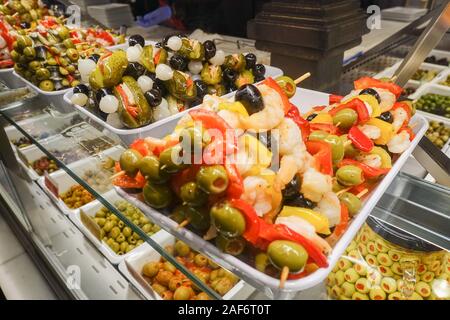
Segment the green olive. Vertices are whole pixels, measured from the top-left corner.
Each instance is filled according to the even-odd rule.
[[[39,83],[39,88],[44,91],[53,91],[54,89],[54,85],[52,81],[50,80],[44,80]]]
[[[36,75],[37,79],[41,80],[45,80],[49,79],[50,75],[50,71],[46,68],[41,68],[37,70],[36,71]]]
[[[188,300],[192,297],[193,293],[192,289],[188,287],[185,286],[181,286],[175,290],[173,297],[174,300]]]
[[[183,220],[179,221],[179,223],[187,219],[192,227],[200,231],[207,230],[210,226],[210,219],[208,213],[205,208],[201,207],[194,207],[186,205],[181,205],[176,208],[172,214],[172,218],[175,214],[176,215]]]
[[[20,57],[20,53],[15,50],[12,50],[10,53],[11,57],[14,62],[18,62]]]
[[[68,50],[67,48],[66,54],[69,59],[74,62],[78,61],[79,57],[78,51],[77,50],[73,48],[69,48]]]
[[[334,125],[338,125],[340,128],[347,129],[353,126],[357,120],[358,119],[358,115],[356,111],[352,109],[348,108],[346,108],[339,111],[334,115],[333,119],[333,123]]]
[[[161,170],[167,173],[175,173],[181,170],[186,167],[183,163],[182,159],[183,155],[183,150],[180,145],[176,145],[176,146],[169,148],[165,150],[161,153],[159,158],[160,166],[160,170]]]
[[[267,253],[273,265],[280,269],[284,267],[288,267],[290,272],[298,272],[302,270],[306,264],[308,258],[308,254],[306,250],[301,245],[291,241],[281,240],[278,240],[271,242],[267,249]]]
[[[218,194],[223,192],[227,189],[228,185],[228,177],[227,173],[225,169],[222,165],[214,165],[212,166],[203,166],[198,172],[196,176],[196,180],[198,184],[201,189],[208,193],[214,194]]]
[[[159,269],[158,262],[148,262],[143,266],[142,273],[146,276],[151,278],[154,277],[158,273]]]
[[[281,87],[288,97],[289,98],[290,98],[295,95],[296,89],[296,84],[295,84],[293,79],[287,76],[281,76],[277,78],[276,79],[277,84]]]
[[[63,44],[67,49],[71,48],[75,48],[75,46],[73,42],[69,37],[67,40],[66,38],[63,42]]]
[[[147,182],[143,189],[143,194],[145,202],[150,206],[157,209],[164,208],[170,205],[173,199],[173,195],[171,190],[168,186],[164,185],[157,185],[150,182]]]
[[[180,187],[180,197],[184,204],[187,204],[193,206],[199,206],[205,204],[208,199],[208,195],[202,190],[199,187],[196,182],[189,182]]]
[[[265,253],[260,253],[255,256],[255,268],[259,271],[264,273],[266,269],[270,262],[269,256]]]
[[[128,174],[126,175],[135,176],[139,169],[139,165],[141,158],[142,160],[142,155],[137,151],[133,149],[126,149],[128,150],[124,151],[120,157],[120,168]]]
[[[26,47],[25,49],[24,47],[23,53],[27,58],[31,60],[35,58],[36,56],[36,52],[34,48],[32,47]]]
[[[329,135],[323,140],[326,142],[330,144],[332,148],[332,157],[333,163],[337,163],[341,161],[343,159],[344,155],[344,146],[341,139],[336,135]]]
[[[241,212],[237,209],[232,207],[226,202],[216,204],[211,208],[210,213],[211,220],[213,224],[217,229],[220,233],[228,237],[236,237],[241,235],[244,233],[246,226],[246,222],[244,217]]]
[[[194,258],[194,262],[197,267],[205,267],[207,265],[208,261],[208,259],[204,256],[200,254],[196,254]]]
[[[159,159],[153,155],[149,155],[142,158],[141,159],[138,164],[138,167],[142,175],[149,181],[156,184],[164,183],[169,180],[170,176],[167,172],[160,170],[160,164]]]
[[[219,234],[215,239],[215,243],[218,248],[224,252],[232,255],[236,256],[242,253],[245,248],[245,243],[244,239],[240,237],[234,238],[229,238],[221,234]]]
[[[179,140],[182,145],[184,150],[191,150],[191,152],[196,152],[197,150],[201,151],[203,147],[204,147],[211,142],[211,138],[208,133],[198,126],[193,126],[195,127],[190,127],[186,128],[181,131],[179,136]]]
[[[329,133],[325,131],[318,130],[316,131],[312,131],[309,136],[308,139],[314,141],[320,140],[324,140],[329,134]]]
[[[347,134],[343,134],[345,135],[341,135],[340,138],[341,139],[344,146],[344,155],[347,157],[353,158],[359,154],[359,151],[354,147],[352,143],[348,143],[349,139]]]
[[[350,215],[353,216],[358,213],[362,205],[361,201],[358,197],[353,194],[348,192],[343,192],[339,197],[340,201],[347,207]]]
[[[152,285],[152,289],[159,295],[161,296],[167,289],[166,287],[158,283],[153,283]]]
[[[189,246],[185,243],[179,240],[175,243],[174,249],[177,256],[183,257],[187,256],[190,252],[191,251]]]
[[[29,36],[21,35],[19,36],[18,36],[16,40],[17,42],[17,46],[19,50],[23,50],[25,48],[33,45],[33,41],[32,40]]]
[[[336,173],[336,177],[338,182],[343,185],[348,186],[353,186],[361,184],[364,181],[362,169],[356,166],[352,165],[347,165],[338,169]]]

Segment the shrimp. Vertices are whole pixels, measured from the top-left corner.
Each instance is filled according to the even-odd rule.
[[[324,194],[322,198],[317,205],[313,210],[317,211],[323,214],[328,217],[330,227],[337,225],[340,222],[341,210],[340,202],[338,196],[334,192],[330,191]]]
[[[264,105],[264,109],[251,115],[248,117],[241,117],[241,122],[244,129],[249,129],[257,131],[266,131],[274,128],[281,123],[284,118],[284,111],[283,104],[281,98],[277,92],[273,89],[265,85],[259,85],[258,88],[262,94]]]
[[[373,125],[369,125],[365,124],[366,125],[359,126],[359,128],[368,138],[373,139],[378,139],[381,135],[381,130],[377,127]]]
[[[397,108],[392,112],[393,118],[392,126],[394,127],[395,132],[397,132],[403,125],[408,119],[408,115],[406,111],[402,108]]]
[[[293,120],[288,118],[284,118],[283,120],[276,128],[279,132],[279,151],[281,155],[291,154],[296,147],[301,147],[305,148],[302,139],[302,135],[300,130],[298,126]]]
[[[379,155],[375,154],[363,154],[365,155],[360,155],[356,157],[356,160],[362,163],[370,166],[376,168],[380,168],[382,164],[381,158]]]
[[[267,169],[266,172],[270,171],[271,174],[267,176],[262,175],[258,176],[249,176],[245,178],[243,182],[244,186],[244,193],[241,198],[247,202],[252,205],[256,212],[260,217],[276,213],[279,208],[281,204],[282,197],[281,192],[276,186],[270,183],[270,176],[273,176],[273,172]]]
[[[332,191],[332,181],[331,176],[323,174],[315,169],[312,165],[304,172],[303,176],[301,190],[300,190],[306,198],[314,202],[318,202],[322,199],[323,195],[327,193]]]
[[[378,93],[380,97],[381,102],[380,103],[380,108],[382,113],[390,110],[396,101],[396,96],[388,90],[379,88],[375,88],[375,89]]]
[[[217,112],[219,110],[219,106],[220,102],[225,101],[225,100],[217,96],[213,95],[205,95],[203,99],[202,105],[202,109],[206,109],[208,110]]]
[[[320,250],[326,254],[331,253],[331,248],[329,244],[322,238],[316,234],[314,226],[307,221],[299,217],[295,216],[290,216],[286,217],[278,217],[275,222],[277,224],[282,224],[286,226],[295,232],[303,236],[315,244]]]
[[[236,113],[232,111],[227,110],[223,109],[225,110],[219,110],[217,114],[227,122],[227,123],[230,127],[235,129],[236,136],[238,136],[242,135],[244,131],[242,128],[239,115]]]
[[[410,145],[410,137],[409,133],[405,131],[401,131],[401,132],[395,135],[394,136],[387,144],[388,150],[392,153],[397,153],[395,154],[403,153]]]

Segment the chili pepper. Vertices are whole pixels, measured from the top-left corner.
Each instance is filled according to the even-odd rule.
[[[321,123],[311,123],[310,121],[310,131],[323,131],[327,132],[331,134],[338,134],[339,132],[339,128],[331,124]]]
[[[289,99],[286,94],[283,90],[273,78],[269,77],[268,77],[261,83],[270,87],[276,91],[278,91],[277,92],[282,100],[283,107],[285,112],[285,114],[290,110],[291,106]]]
[[[360,90],[368,88],[378,88],[387,90],[394,94],[397,98],[400,96],[403,90],[402,88],[394,83],[390,82],[384,82],[377,79],[372,78],[368,77],[363,77],[359,79],[354,81],[354,85],[355,89]]]
[[[258,216],[255,211],[253,207],[242,199],[231,199],[230,202],[231,206],[239,210],[244,216],[246,223],[246,229],[243,235],[244,238],[251,243],[255,244],[258,240],[260,232],[260,227],[263,222]]]
[[[308,152],[314,156],[316,164],[320,168],[319,171],[325,174],[329,175],[333,175],[332,156],[332,152],[331,145],[326,142],[322,141],[306,141],[305,144]]]
[[[339,162],[338,167],[341,167],[347,165],[353,165],[358,167],[363,171],[365,178],[369,179],[379,177],[377,176],[383,175],[388,173],[390,169],[388,168],[375,168],[355,160],[346,158]]]
[[[357,98],[355,98],[348,102],[340,105],[334,108],[329,111],[329,114],[333,116],[338,112],[344,109],[352,109],[356,111],[358,115],[358,122],[359,124],[367,122],[370,118],[370,116],[367,108],[363,101]]]
[[[339,103],[343,98],[343,96],[331,94],[329,96],[329,102],[330,106],[332,104]]]
[[[130,146],[130,148],[135,150],[139,152],[142,156],[147,156],[150,152],[148,148],[148,145],[146,144],[144,139],[136,139]]]
[[[161,57],[161,50],[158,50],[158,51],[155,55],[153,59],[154,64],[155,66],[158,65]]]
[[[143,188],[146,182],[146,180],[144,176],[139,172],[138,172],[135,177],[131,177],[125,174],[115,178],[113,181],[113,185],[123,188],[135,188],[139,189]],[[116,162],[115,166],[115,170],[116,172],[120,172],[121,170],[119,162]]]
[[[414,140],[415,136],[414,132],[412,130],[409,126],[405,126],[401,128],[400,128],[398,132],[399,133],[403,131],[406,131],[409,135],[409,139],[410,141]]]
[[[244,189],[243,182],[242,178],[235,164],[230,163],[226,162],[225,164],[225,168],[228,176],[229,184],[227,190],[227,197],[230,199],[236,199],[240,198],[243,193]]]
[[[292,119],[297,125],[301,131],[302,135],[302,139],[306,142],[310,133],[310,123],[302,117],[301,117],[300,113],[298,109],[295,105],[291,104],[290,103],[290,108],[288,112],[286,113],[286,117]]]
[[[116,88],[121,97],[124,107],[131,117],[136,118],[138,115],[138,108],[136,107],[134,107],[129,103],[128,98],[125,92],[121,86],[122,85],[117,85]]]
[[[374,145],[373,141],[364,134],[357,126],[353,126],[349,131],[348,134],[348,138],[353,144],[356,148],[364,152],[370,152],[374,146]]]

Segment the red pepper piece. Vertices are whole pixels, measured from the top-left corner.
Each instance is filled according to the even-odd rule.
[[[331,124],[323,123],[310,123],[310,131],[323,131],[327,132],[331,134],[339,134],[339,128]]]
[[[295,105],[291,104],[290,110],[286,113],[286,117],[292,119],[297,125],[301,131],[302,135],[302,139],[305,141],[307,140],[310,133],[310,125],[309,121],[308,121],[302,117],[301,117],[300,113],[298,109]]]
[[[414,140],[415,136],[415,134],[409,126],[405,126],[401,128],[400,128],[398,132],[399,133],[403,131],[406,131],[409,135],[409,139],[410,141]]]
[[[121,86],[122,85],[118,85],[117,84],[116,89],[121,97],[124,107],[129,114],[134,118],[137,118],[138,114],[138,108],[133,106],[129,103],[128,98],[125,92]]]
[[[236,199],[240,198],[243,193],[244,189],[243,182],[242,178],[235,164],[230,163],[226,162],[224,166],[227,172],[229,183],[227,190],[227,195],[228,199]]]
[[[96,35],[96,37],[104,40],[111,44],[113,44],[115,43],[114,39],[110,33],[104,30],[99,30]]]
[[[401,94],[403,90],[402,88],[394,83],[390,82],[384,82],[377,79],[372,78],[368,77],[363,77],[353,82],[355,83],[354,84],[355,89],[360,90],[368,88],[378,88],[385,89],[391,92],[392,93],[398,98]]]
[[[319,171],[325,174],[329,175],[333,175],[332,156],[332,151],[331,146],[327,142],[321,141],[308,141],[305,143],[308,152],[314,156],[316,164],[319,168]]]
[[[130,148],[137,151],[143,156],[147,156],[150,152],[148,147],[144,139],[136,139],[130,146]]]
[[[355,160],[346,158],[339,162],[338,167],[341,167],[347,165],[353,165],[359,167],[363,172],[365,178],[370,179],[378,177],[381,175],[384,175],[388,173],[390,169],[388,168],[375,168]]]
[[[251,243],[256,243],[259,237],[260,230],[260,226],[263,221],[258,217],[253,207],[249,204],[243,200],[239,199],[231,199],[230,202],[231,206],[239,210],[244,216],[246,223],[246,229],[243,235],[244,239],[245,239]]]
[[[373,149],[374,145],[373,141],[364,134],[358,127],[354,126],[349,130],[348,134],[348,138],[353,144],[356,148],[364,152],[369,152]]]
[[[285,113],[285,114],[290,110],[291,106],[289,99],[284,91],[278,84],[275,80],[270,77],[268,77],[261,83],[270,87],[276,91],[278,91],[277,92],[282,100],[283,106]]]
[[[146,180],[144,176],[139,172],[138,172],[135,177],[132,177],[125,174],[115,178],[113,181],[113,185],[123,188],[136,188],[140,189],[144,187],[146,182]],[[115,164],[115,171],[120,173],[121,169],[118,160]]]
[[[331,94],[329,96],[329,102],[330,106],[332,104],[338,103],[342,100],[343,96]]]
[[[407,118],[403,123],[401,127],[403,127],[407,126],[412,116],[412,111],[409,105],[403,102],[397,102],[393,104],[392,111],[401,108],[407,113]]]
[[[367,107],[365,106],[364,102],[359,99],[356,98],[344,104],[342,104],[334,108],[329,111],[329,114],[333,116],[338,112],[344,109],[352,109],[356,111],[358,115],[358,123],[363,123],[367,122],[370,118]]]
[[[333,235],[336,237],[340,237],[345,231],[347,229],[349,217],[348,208],[342,203],[340,204],[341,208],[341,212],[340,221],[338,225],[336,225]]]

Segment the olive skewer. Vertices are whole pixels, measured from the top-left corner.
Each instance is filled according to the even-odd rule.
[[[181,223],[178,224],[177,229],[178,230],[183,228],[187,226],[190,222],[190,220],[188,219],[183,220]]]
[[[366,194],[369,190],[366,188],[360,192],[356,195],[359,199],[360,198]]]
[[[284,285],[289,275],[289,268],[288,266],[284,266],[282,269],[280,276],[280,281],[279,288],[282,289],[284,288]]]
[[[312,73],[308,72],[306,73],[294,80],[294,82],[296,85],[303,81],[311,76],[311,74]]]

